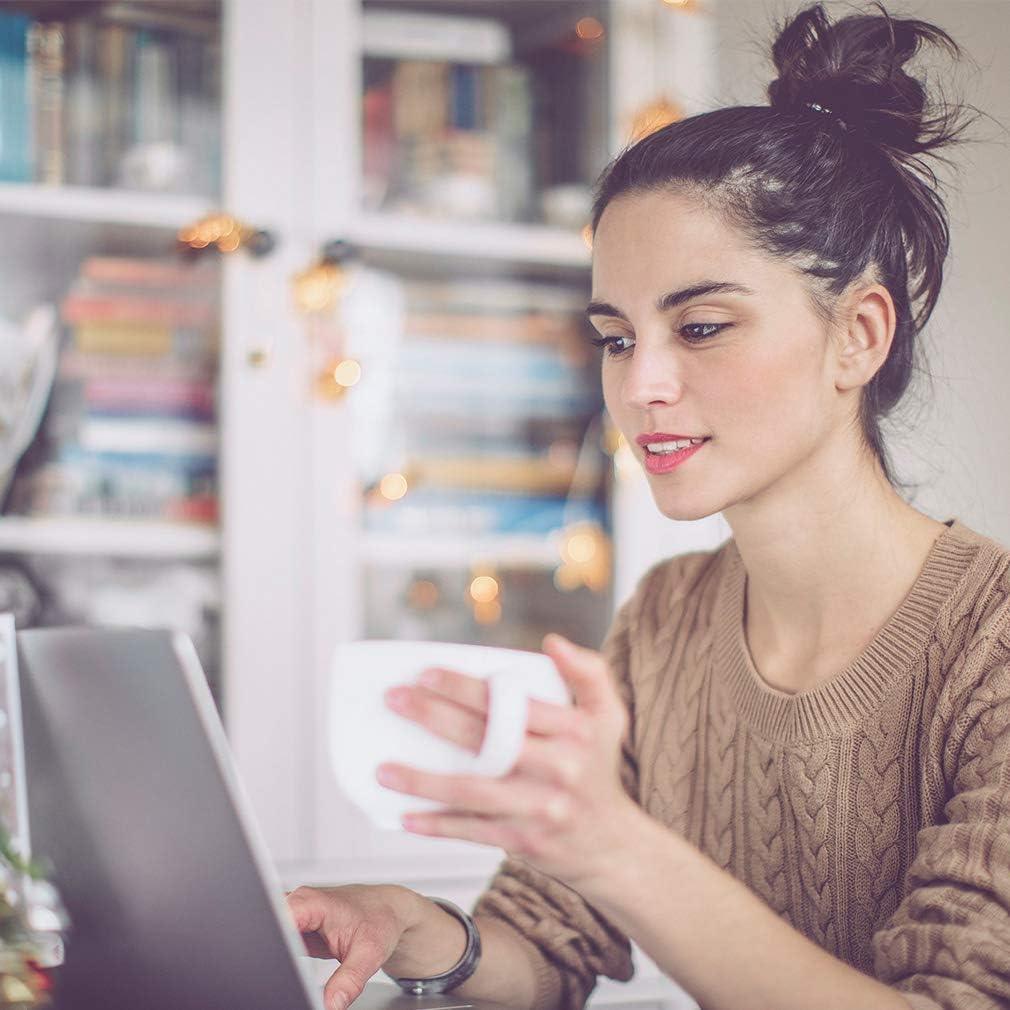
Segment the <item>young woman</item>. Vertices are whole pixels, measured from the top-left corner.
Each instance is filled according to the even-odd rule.
[[[958,138],[963,109],[935,106],[903,66],[924,42],[958,50],[936,26],[875,11],[830,23],[818,4],[796,15],[774,43],[770,106],[724,108],[664,127],[624,152],[601,177],[594,213],[592,322],[604,347],[602,378],[608,410],[645,468],[659,510],[679,521],[723,512],[734,535],[720,550],[671,558],[652,567],[620,610],[599,653],[549,635],[543,645],[571,686],[574,708],[532,705],[525,749],[514,771],[502,779],[450,778],[393,765],[383,769],[390,788],[443,801],[449,811],[412,817],[411,830],[502,846],[509,856],[473,911],[484,955],[463,954],[468,919],[400,887],[299,888],[288,903],[313,952],[343,962],[325,987],[329,1007],[343,1007],[379,967],[397,979],[449,975],[457,993],[544,1010],[581,1007],[599,975],[631,977],[630,937],[707,1010],[943,1010],[1010,1007],[1010,550],[953,519],[938,523],[906,503],[895,488],[879,425],[909,386],[917,337],[937,301],[948,243],[946,211],[923,155]],[[389,695],[390,705],[435,733],[477,749],[487,702],[479,681],[443,670]]]

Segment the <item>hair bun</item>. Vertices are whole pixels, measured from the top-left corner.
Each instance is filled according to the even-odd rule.
[[[939,46],[958,59],[961,54],[956,42],[939,27],[920,20],[892,18],[880,4],[874,4],[881,14],[851,15],[831,24],[820,2],[800,12],[780,30],[771,50],[778,77],[767,88],[770,105],[779,110],[801,110],[813,103],[831,111],[845,123],[848,129],[884,146],[912,155],[950,142],[968,123],[956,124],[960,109],[936,111],[922,83],[902,68],[925,43]]]

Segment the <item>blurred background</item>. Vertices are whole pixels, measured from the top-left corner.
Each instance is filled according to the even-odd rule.
[[[60,622],[175,626],[193,636],[268,845],[285,884],[389,879],[469,905],[501,856],[492,849],[374,833],[335,792],[324,737],[329,655],[337,642],[362,637],[424,638],[536,649],[549,630],[597,648],[614,611],[649,564],[674,553],[717,546],[730,532],[721,517],[680,524],[658,514],[644,478],[602,410],[598,351],[587,342],[590,249],[587,228],[593,179],[628,141],[677,118],[728,103],[763,103],[773,25],[797,7],[760,0],[114,0],[3,2],[0,11],[0,607],[15,612],[19,628]],[[895,460],[919,507],[1010,543],[1010,432],[1005,413],[1009,152],[999,127],[983,123],[984,143],[962,149],[951,182],[953,251],[945,293],[924,340],[930,371],[891,428]],[[976,58],[958,80],[969,99],[1003,123],[1010,121],[1010,3],[919,0],[888,9],[940,23]],[[678,991],[643,960],[631,988],[602,985],[592,999],[678,1004]]]

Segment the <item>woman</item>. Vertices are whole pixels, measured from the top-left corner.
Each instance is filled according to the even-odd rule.
[[[619,611],[599,654],[551,635],[543,643],[575,695],[572,710],[535,704],[521,760],[502,780],[449,778],[394,765],[384,769],[390,788],[443,801],[451,812],[412,817],[410,830],[502,846],[509,856],[474,910],[484,955],[456,973],[456,993],[542,1009],[581,1007],[599,975],[630,978],[629,937],[708,1010],[925,1010],[1010,1007],[1010,551],[953,519],[939,523],[907,504],[895,489],[878,425],[909,385],[916,337],[936,304],[948,242],[947,215],[922,155],[955,139],[962,128],[960,107],[933,114],[921,84],[901,68],[924,42],[958,50],[938,27],[877,12],[830,23],[818,4],[798,14],[775,41],[770,106],[725,108],[668,126],[622,153],[601,178],[595,207],[592,320],[604,348],[602,378],[608,410],[646,469],[659,510],[674,520],[724,513],[734,537],[719,550],[676,557],[654,565]],[[325,988],[329,1007],[343,1007],[380,966],[392,977],[429,978],[459,966],[466,922],[405,888],[353,887],[295,890],[288,903],[313,952],[343,961]],[[434,732],[476,749],[484,726],[485,696],[478,681],[444,670],[389,695],[390,705]]]

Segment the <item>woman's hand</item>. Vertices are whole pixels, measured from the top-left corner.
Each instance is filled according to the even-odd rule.
[[[643,813],[621,786],[621,744],[628,725],[628,715],[603,656],[552,633],[542,644],[572,692],[574,703],[570,708],[531,698],[525,743],[514,769],[503,778],[430,773],[399,764],[383,764],[378,771],[378,780],[390,789],[444,803],[446,810],[408,814],[403,821],[407,830],[424,835],[451,837],[500,847],[573,887],[603,874],[628,831],[627,823]],[[393,688],[385,694],[388,707],[444,738],[477,753],[484,735],[488,709],[488,688],[484,680],[446,669],[426,670],[416,684]]]
[[[324,988],[324,1004],[327,1010],[342,1010],[359,996],[368,980],[392,957],[404,935],[413,924],[409,911],[414,894],[394,885],[347,885],[336,887],[300,887],[287,894],[288,908],[305,943],[307,953],[312,957],[340,960],[340,966],[329,978]]]

